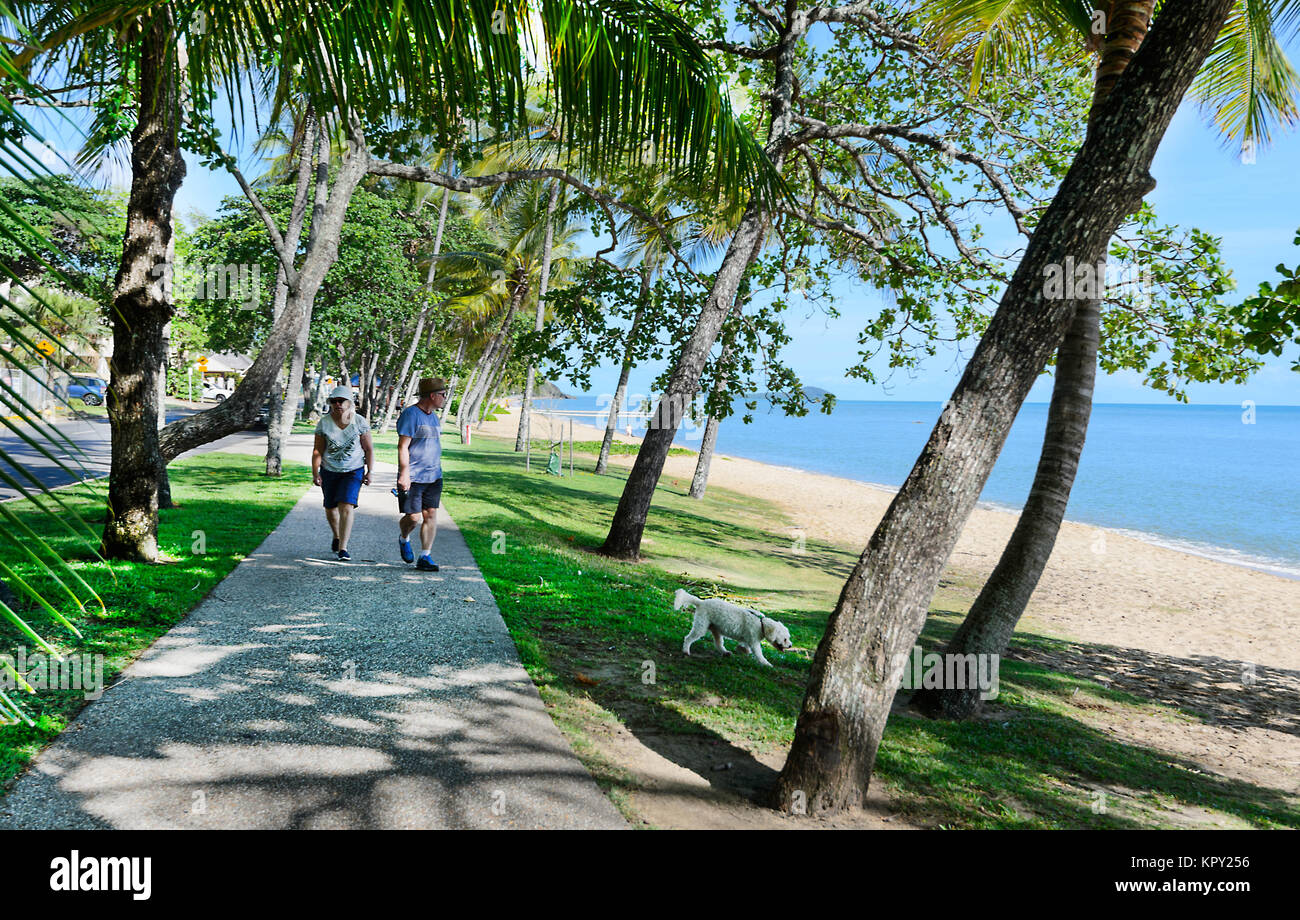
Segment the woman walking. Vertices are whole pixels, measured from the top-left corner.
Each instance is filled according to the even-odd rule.
[[[356,414],[351,388],[339,385],[331,393],[329,399],[330,412],[317,424],[312,460],[313,482],[322,487],[326,517],[334,536],[332,548],[342,562],[351,559],[347,547],[361,485],[370,483],[370,472],[374,467],[373,446],[369,424],[365,418]]]

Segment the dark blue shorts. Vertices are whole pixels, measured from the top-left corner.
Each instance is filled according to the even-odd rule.
[[[420,514],[424,510],[438,508],[443,485],[443,481],[441,477],[434,483],[418,483],[412,482],[406,494],[404,513],[409,514]]]
[[[340,473],[331,471],[322,467],[320,471],[325,509],[331,509],[344,502],[354,506],[358,504],[359,493],[365,473],[364,467],[348,472]]]

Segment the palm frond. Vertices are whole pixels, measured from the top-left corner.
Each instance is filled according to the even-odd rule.
[[[1244,148],[1269,143],[1273,126],[1291,127],[1298,120],[1297,101],[1300,96],[1300,78],[1283,49],[1279,33],[1288,39],[1295,38],[1300,4],[1287,0],[1239,0],[1230,13],[1211,53],[1193,85],[1192,93],[1200,101],[1202,109],[1227,143],[1239,143]]]
[[[969,59],[971,74],[970,90],[973,95],[985,81],[1001,72],[1027,72],[1033,69],[1046,51],[1073,56],[1086,52],[1095,41],[1092,5],[1081,0],[927,0],[919,10],[924,35],[946,53],[960,49]]]

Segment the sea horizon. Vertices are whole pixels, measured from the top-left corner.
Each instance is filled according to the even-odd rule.
[[[1300,581],[1300,484],[1300,405],[1245,403],[1210,404],[1096,403],[1065,519],[1191,554]],[[809,473],[835,476],[896,493],[923,446],[944,403],[932,400],[838,400],[832,415],[814,412],[800,418],[784,416],[761,402],[751,425],[742,424],[743,400],[736,400],[737,411],[720,425],[716,453]],[[979,501],[979,508],[1019,514],[1038,461],[1048,403],[1024,403]],[[587,395],[536,401],[559,416],[608,408],[609,395]],[[704,426],[686,422],[673,443],[698,451]],[[604,418],[584,414],[579,420],[603,428]]]

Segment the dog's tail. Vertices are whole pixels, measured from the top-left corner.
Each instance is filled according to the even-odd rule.
[[[699,604],[701,599],[698,598],[682,589],[678,589],[674,595],[674,610],[679,610],[686,606],[694,606]]]

